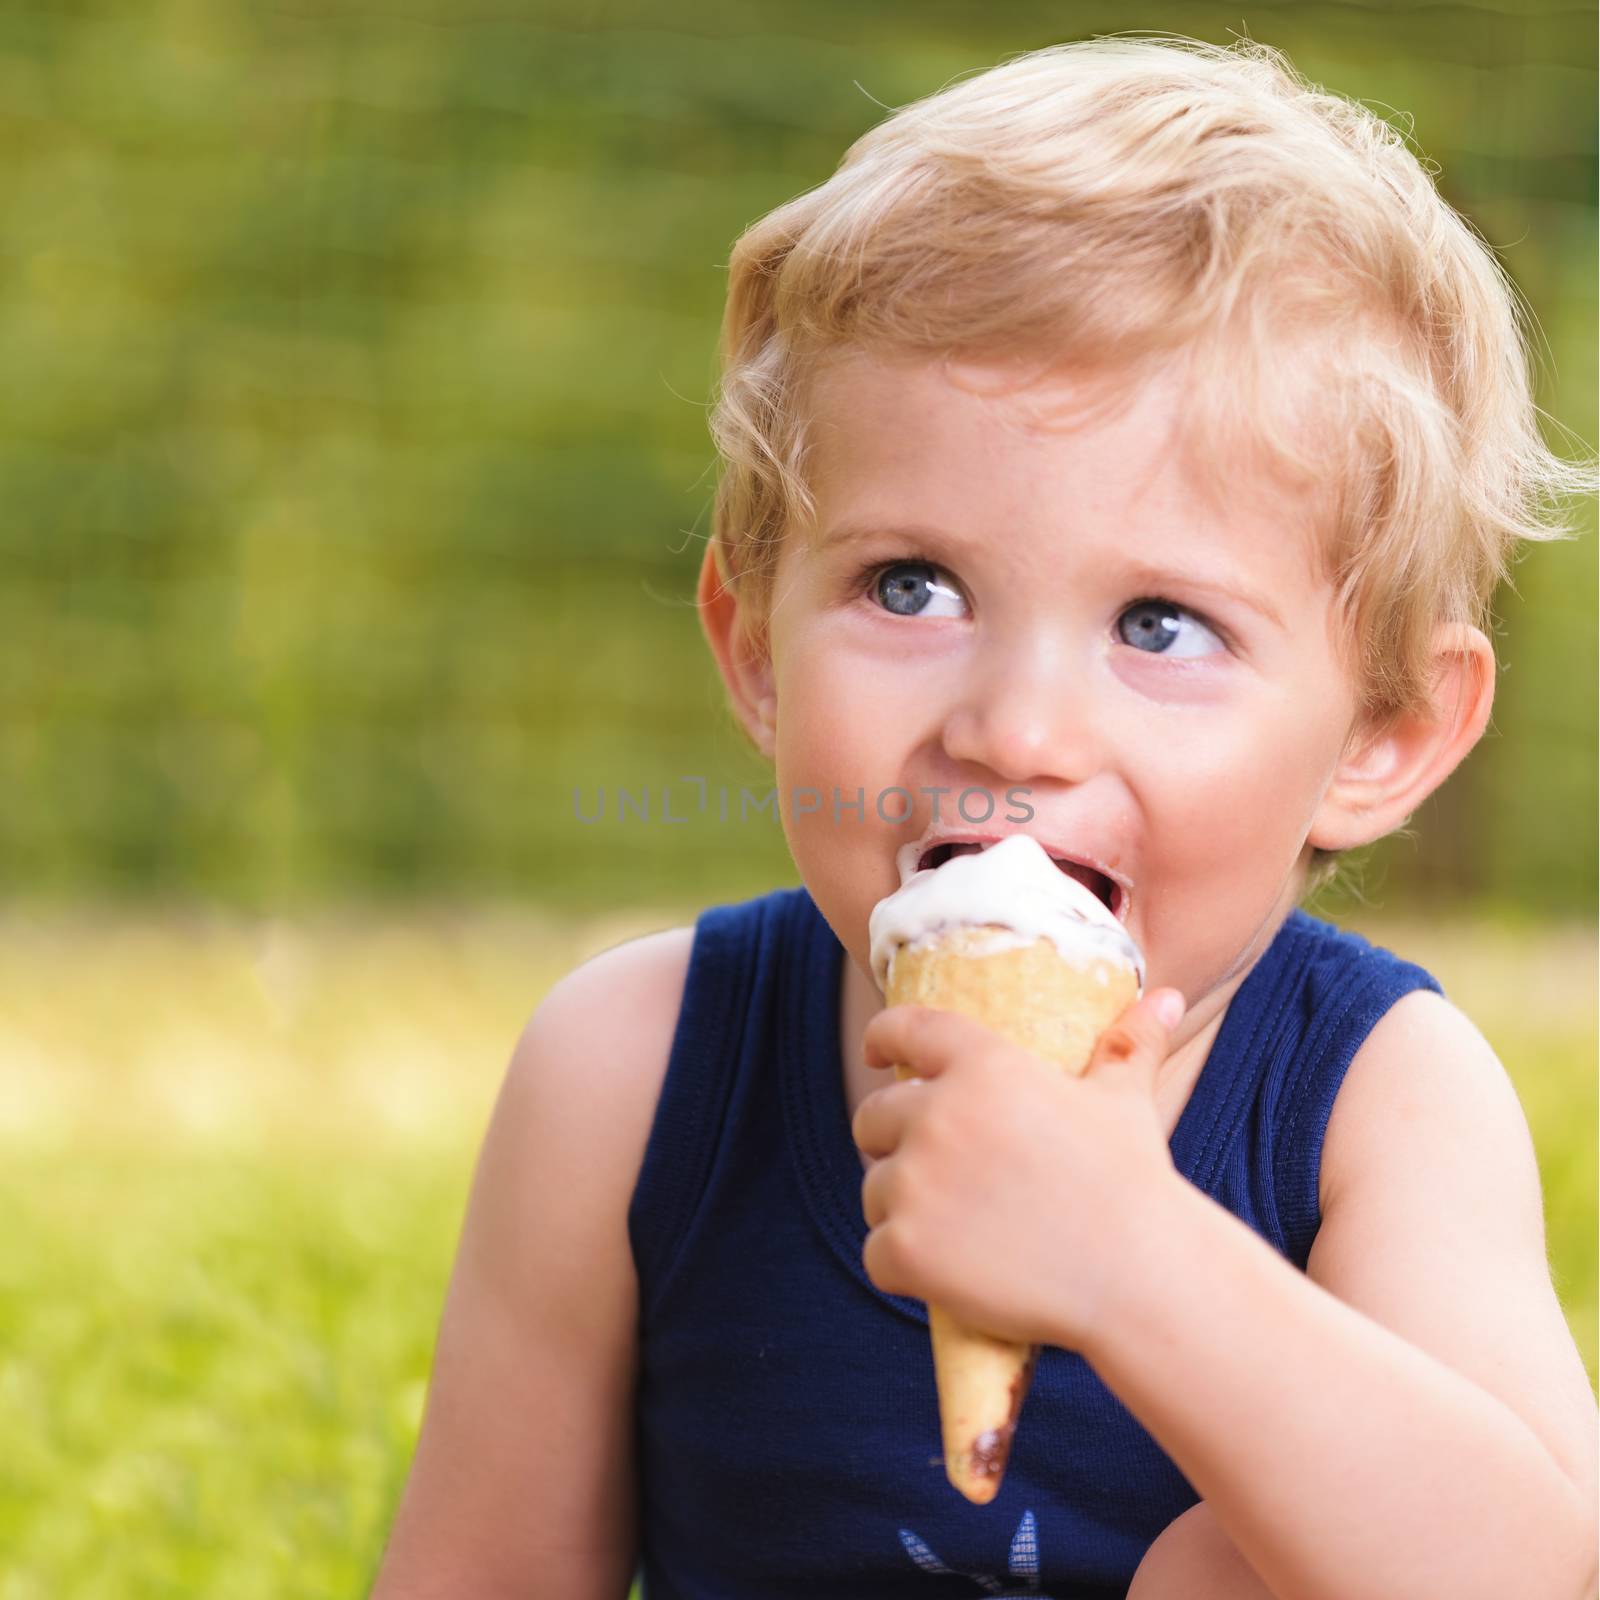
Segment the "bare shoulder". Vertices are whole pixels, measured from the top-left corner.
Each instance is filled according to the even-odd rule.
[[[1514,1088],[1500,1060],[1474,1023],[1457,1006],[1430,990],[1416,990],[1402,997],[1375,1025],[1350,1064],[1335,1101],[1326,1134],[1319,1185],[1319,1205],[1325,1217],[1378,1177],[1391,1185],[1401,1176],[1397,1164],[1426,1157],[1431,1165],[1425,1180],[1434,1184],[1445,1176],[1489,1182],[1496,1189],[1495,1232],[1501,1243],[1543,1248],[1542,1200],[1533,1141]]]
[[[626,1234],[626,1210],[640,1166],[663,1083],[683,993],[694,928],[676,927],[626,941],[587,959],[552,985],[530,1017],[513,1048],[479,1168],[519,1182],[526,1161],[538,1161],[546,1171],[572,1166],[566,1177],[567,1213],[582,1209],[586,1227],[620,1260],[631,1262]]]
[[[1551,1280],[1546,1252],[1541,1187],[1534,1144],[1514,1086],[1489,1043],[1461,1011],[1435,992],[1416,991],[1399,1000],[1374,1028],[1353,1059],[1335,1101],[1325,1139],[1320,1187],[1322,1221],[1307,1267],[1310,1278],[1469,1378],[1517,1412],[1583,1492],[1592,1496],[1596,1479],[1593,1394]]]
[[[635,1021],[659,1028],[676,1020],[694,937],[694,927],[685,925],[645,934],[620,943],[586,959],[554,983],[533,1014],[532,1022],[542,1017],[568,1018],[588,1010],[597,1012],[590,1020],[603,1023],[609,1020],[625,1030]]]
[[[576,1117],[596,1119],[591,1131],[613,1147],[620,1160],[637,1168],[660,1092],[682,999],[694,936],[692,926],[674,927],[632,939],[591,957],[556,982],[533,1013],[514,1049],[507,1075],[507,1094],[559,1077],[563,1098]]]
[[[637,1360],[637,1289],[626,1216],[665,1074],[693,938],[693,928],[673,928],[608,949],[561,978],[537,1006],[515,1045],[482,1147],[439,1332],[428,1401],[416,1454],[374,1594],[376,1600],[412,1600],[449,1592],[497,1597],[540,1592],[590,1600],[622,1600],[632,1579],[636,1531],[632,1412]]]

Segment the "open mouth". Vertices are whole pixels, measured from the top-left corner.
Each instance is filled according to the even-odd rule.
[[[1051,857],[1052,861],[1062,872],[1083,884],[1115,915],[1120,917],[1124,900],[1123,889],[1105,874],[1088,865],[1065,858]],[[937,868],[956,855],[980,853],[995,841],[983,842],[971,841],[947,842],[933,846],[923,854],[918,863],[918,870]]]

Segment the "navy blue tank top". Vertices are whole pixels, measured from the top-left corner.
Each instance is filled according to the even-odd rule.
[[[1123,1596],[1148,1545],[1198,1497],[1186,1478],[1078,1354],[1042,1350],[999,1495],[987,1507],[970,1505],[945,1480],[926,1312],[922,1302],[878,1292],[863,1271],[862,1163],[850,1133],[838,1031],[844,950],[803,887],[705,911],[698,919],[669,1066],[627,1219],[640,1290],[640,1365],[636,1418],[640,1554],[646,1600],[930,1600],[1002,1595],[1071,1600]],[[1177,1171],[1248,1224],[1303,1271],[1319,1224],[1318,1179],[1324,1129],[1346,1067],[1377,1020],[1407,991],[1440,987],[1426,971],[1297,910],[1238,989],[1170,1142]]]

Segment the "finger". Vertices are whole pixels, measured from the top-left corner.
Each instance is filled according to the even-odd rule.
[[[911,1080],[874,1091],[861,1101],[852,1120],[852,1137],[863,1153],[869,1157],[881,1158],[892,1153],[901,1143],[913,1112],[920,1101],[910,1097],[922,1086],[919,1080]]]
[[[956,1013],[907,1004],[885,1008],[870,1020],[863,1034],[863,1055],[867,1065],[879,1068],[905,1064],[920,1077],[935,1077],[989,1034],[975,1020]]]
[[[903,1245],[894,1227],[880,1226],[871,1230],[863,1244],[862,1265],[869,1279],[883,1294],[913,1296],[916,1290],[906,1274]]]
[[[1097,1043],[1085,1075],[1104,1077],[1122,1076],[1153,1090],[1158,1070],[1168,1053],[1171,1029],[1183,1014],[1183,996],[1173,988],[1153,990],[1131,1006],[1104,1032]]]
[[[863,1179],[861,1192],[863,1213],[868,1230],[877,1228],[887,1219],[891,1206],[891,1188],[896,1166],[894,1160],[878,1159],[867,1171]]]

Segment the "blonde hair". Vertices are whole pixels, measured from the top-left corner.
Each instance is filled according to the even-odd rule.
[[[711,431],[724,465],[714,501],[712,544],[722,580],[738,594],[763,645],[774,570],[785,533],[815,515],[805,477],[807,380],[838,350],[1067,367],[1107,375],[1124,389],[1157,362],[1183,355],[1205,396],[1191,409],[1200,462],[1232,460],[1241,444],[1287,478],[1318,486],[1323,558],[1335,587],[1362,709],[1375,720],[1428,704],[1431,636],[1440,621],[1487,624],[1490,600],[1519,542],[1566,535],[1556,502],[1593,486],[1593,468],[1554,456],[1542,439],[1527,366],[1534,321],[1488,247],[1444,200],[1402,134],[1368,109],[1306,82],[1280,52],[1247,39],[1228,47],[1168,36],[1096,38],[1032,51],[899,109],[855,141],[830,179],[753,223],[733,249]]]

